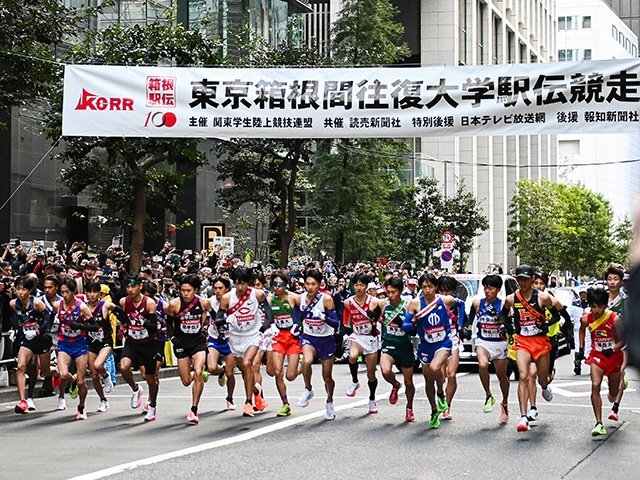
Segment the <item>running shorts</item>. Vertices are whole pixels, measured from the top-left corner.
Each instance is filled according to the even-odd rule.
[[[380,344],[379,340],[377,336],[368,335],[364,335],[353,333],[348,337],[352,343],[354,342],[361,346],[363,350],[363,355],[367,355],[377,353],[380,348]]]
[[[521,350],[527,351],[531,356],[534,361],[535,361],[542,356],[549,353],[552,348],[549,338],[546,334],[531,336],[523,336],[519,334],[515,334],[515,347],[516,351]]]
[[[153,375],[156,373],[157,365],[157,361],[156,357],[157,351],[156,342],[140,343],[133,341],[130,339],[126,339],[123,348],[121,358],[129,358],[133,364],[140,366],[144,366],[146,375]]]
[[[156,339],[155,343],[154,341],[156,347],[155,360],[162,363],[164,362],[165,354],[165,348],[166,340],[162,340]]]
[[[315,336],[304,334],[301,335],[301,343],[302,347],[307,346],[307,345],[315,349],[317,358],[322,361],[332,358],[335,354],[336,348],[336,342],[334,336]]]
[[[207,347],[210,349],[214,349],[218,351],[221,355],[223,357],[231,354],[232,352],[228,341],[224,340],[220,340],[219,338],[207,337]]]
[[[65,353],[73,359],[83,356],[88,354],[89,350],[89,345],[86,337],[82,337],[74,342],[70,342],[62,340],[59,340],[58,345],[58,351]]]
[[[272,339],[272,350],[286,356],[293,355],[299,355],[302,351],[300,340],[300,338],[293,336],[289,330],[280,330],[278,334]]]
[[[27,340],[23,337],[20,343],[20,347],[26,348],[32,351],[34,355],[39,355],[44,354],[51,350],[52,346],[52,341],[51,336],[47,335],[38,335],[31,340]]]
[[[265,352],[271,351],[273,350],[272,345],[273,339],[274,337],[270,335],[265,333],[266,334],[262,334],[262,338],[259,346],[259,350],[261,350]]]
[[[452,331],[450,335],[450,336],[452,343],[452,353],[453,353],[457,351],[464,351],[464,347],[457,332]]]
[[[234,357],[242,357],[248,348],[252,346],[260,347],[262,340],[262,334],[259,332],[251,335],[229,335],[228,342],[232,353]]]
[[[174,337],[172,341],[175,354],[177,359],[189,358],[200,352],[207,352],[207,345],[205,335],[197,334],[199,335],[179,336]]]
[[[595,366],[603,370],[605,376],[615,373],[617,373],[621,371],[624,358],[624,353],[621,351],[614,352],[612,356],[608,358],[600,352],[597,352],[592,349],[585,363],[592,366]]]
[[[110,339],[112,337],[109,337],[109,339],[106,338],[102,340],[92,340],[89,344],[89,351],[94,354],[98,355],[102,349],[108,347],[112,349],[114,348]]]
[[[415,361],[415,357],[412,343],[409,341],[394,341],[385,338],[382,342],[381,352],[392,357],[399,368],[413,368]]]
[[[475,349],[482,348],[488,352],[489,356],[489,361],[497,360],[506,359],[508,354],[508,350],[507,341],[489,341],[477,338],[475,341]]]
[[[441,342],[433,343],[423,342],[419,343],[417,351],[418,358],[421,363],[425,365],[429,365],[435,356],[438,351],[443,350],[447,350],[451,351],[452,347],[452,343],[451,338],[447,337],[446,339]]]

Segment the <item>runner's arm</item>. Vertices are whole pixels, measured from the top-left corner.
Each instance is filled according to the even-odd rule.
[[[584,359],[585,342],[586,334],[586,330],[588,323],[588,318],[586,315],[582,315],[580,323],[579,338],[579,350],[576,355],[576,359],[580,359],[580,360]]]
[[[411,335],[415,334],[417,330],[415,325],[414,318],[414,313],[410,312],[407,312],[407,313],[402,324],[402,329],[407,333]]]
[[[325,309],[325,322],[331,327],[338,330],[339,325],[339,321],[333,300],[330,295],[323,295],[323,305]]]
[[[265,315],[265,319],[261,327],[261,332],[265,331],[274,323],[274,318],[272,310],[270,304],[267,299],[263,293],[263,300],[259,303],[262,305]]]

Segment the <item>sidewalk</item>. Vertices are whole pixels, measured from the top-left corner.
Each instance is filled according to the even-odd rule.
[[[16,385],[11,385],[7,387],[0,387],[0,403],[11,402],[20,400],[19,399]],[[160,370],[159,375],[160,379],[165,378],[169,378],[178,376],[178,367],[165,367]],[[38,399],[38,393],[43,382],[39,381],[36,386],[34,394],[34,399]],[[126,383],[121,376],[119,372],[117,375],[117,384],[121,385]],[[92,377],[88,374],[87,379],[86,379],[88,388],[92,389]],[[134,372],[134,378],[138,381],[142,381],[142,378],[139,372]]]

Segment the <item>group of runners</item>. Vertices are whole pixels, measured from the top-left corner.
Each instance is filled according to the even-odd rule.
[[[172,343],[182,384],[192,389],[192,402],[186,418],[189,423],[199,424],[198,410],[205,383],[211,373],[227,389],[226,408],[234,411],[235,368],[240,369],[244,390],[243,415],[250,417],[268,407],[263,392],[262,366],[266,355],[266,373],[273,378],[282,403],[276,416],[287,417],[293,412],[286,385],[302,374],[304,387],[295,405],[305,409],[315,395],[312,364],[319,361],[326,395],[325,420],[335,420],[333,367],[336,351],[336,332],[343,328],[349,339],[347,352],[351,381],[345,394],[353,398],[361,386],[358,376],[359,361],[365,363],[370,414],[377,414],[378,363],[383,378],[390,386],[389,404],[397,404],[402,386],[406,397],[405,421],[414,422],[414,368],[417,360],[425,380],[426,395],[430,405],[429,428],[439,428],[442,419],[451,420],[462,340],[473,338],[479,365],[479,376],[486,395],[482,411],[492,413],[498,403],[491,390],[489,365],[493,363],[501,391],[498,422],[506,425],[510,419],[508,359],[514,357],[518,375],[518,432],[526,432],[537,418],[537,382],[544,400],[551,402],[555,354],[554,341],[561,323],[572,322],[565,308],[546,289],[547,277],[525,264],[514,271],[520,289],[503,297],[503,278],[493,273],[482,278],[484,296],[473,301],[468,315],[463,301],[455,297],[456,279],[426,273],[411,282],[390,274],[376,290],[371,290],[372,278],[362,271],[352,275],[353,294],[345,300],[339,316],[332,296],[326,291],[322,272],[312,267],[303,273],[304,292],[297,294],[289,290],[289,274],[274,271],[268,280],[241,266],[226,275],[211,279],[212,296],[201,296],[202,279],[196,274],[181,275],[177,297],[167,300],[159,295],[155,283],[134,275],[124,279],[125,296],[113,304],[100,284],[90,280],[82,285],[83,294],[78,294],[78,281],[49,274],[42,282],[43,295],[35,296],[39,281],[33,273],[16,279],[15,298],[11,300],[18,351],[17,385],[20,398],[14,412],[22,414],[36,407],[26,393],[26,371],[35,358],[42,376],[51,377],[60,394],[59,409],[66,408],[64,393],[68,383],[78,395],[77,420],[86,420],[87,370],[100,401],[97,411],[106,413],[113,380],[104,365],[113,351],[116,328],[121,328],[124,342],[118,367],[131,390],[131,409],[143,408],[147,423],[158,418],[159,369],[162,365],[167,340]],[[620,288],[624,273],[618,266],[610,266],[605,273],[606,288],[589,288],[577,326],[578,358],[590,365],[592,386],[591,398],[596,422],[591,435],[605,435],[600,392],[604,376],[608,379],[608,399],[613,405],[608,419],[616,420],[624,386],[624,345],[618,334],[618,324],[624,311],[625,297]],[[136,383],[132,370],[139,369],[147,385]],[[57,367],[50,366],[52,348],[57,352]],[[403,374],[397,378],[394,368]]]

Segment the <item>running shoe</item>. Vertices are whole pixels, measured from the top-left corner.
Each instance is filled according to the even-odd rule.
[[[28,406],[26,401],[24,400],[20,400],[18,404],[16,405],[14,409],[15,413],[20,414],[24,414],[28,413]]]
[[[76,379],[76,375],[73,376],[74,380],[69,388],[69,392],[71,399],[77,399],[79,394],[79,390]]]
[[[399,383],[398,387],[393,387],[390,394],[389,398],[389,402],[391,405],[395,405],[397,403],[398,399],[398,393],[399,389],[403,386]]]
[[[487,396],[485,403],[483,407],[483,412],[485,413],[489,413],[493,412],[496,401],[494,397],[493,396],[489,396],[488,398]]]
[[[131,397],[131,401],[130,404],[132,409],[136,409],[140,407],[142,403],[143,389],[142,387],[138,385],[138,389],[132,393]]]
[[[157,406],[155,407],[149,406],[148,412],[147,413],[144,418],[145,423],[146,422],[150,422],[158,420],[157,419]]]
[[[189,410],[189,412],[187,416],[187,420],[190,424],[197,425],[199,422],[199,418],[197,414],[196,414],[191,410]]]
[[[539,413],[537,409],[535,408],[530,408],[530,409],[527,416],[529,422],[530,421],[535,421],[538,419],[539,415]]]
[[[444,395],[437,395],[437,409],[438,413],[442,413],[448,409],[449,407],[447,403],[446,398]]]
[[[628,388],[629,382],[626,376],[626,372],[623,372],[623,390],[626,390]]]
[[[110,374],[107,373],[104,377],[102,377],[103,388],[105,393],[108,394],[112,392],[114,387]]]
[[[97,410],[99,412],[107,412],[109,409],[109,404],[107,400],[101,400],[99,406]]]
[[[597,423],[593,429],[592,428],[591,435],[594,437],[603,435],[607,435],[607,431],[603,424],[601,423]]]
[[[222,371],[222,372],[218,374],[218,383],[220,387],[224,387],[226,385],[227,381],[227,379],[225,371]]]
[[[262,388],[260,384],[256,382],[255,387],[258,392],[258,393],[254,395],[255,410],[260,412],[265,410],[268,406],[268,404],[263,398]]]
[[[508,406],[501,403],[500,405],[500,409],[499,424],[501,425],[505,425],[509,422],[509,417]]]
[[[66,409],[66,400],[63,398],[58,398],[58,401],[57,410],[62,411]]]
[[[610,410],[612,411],[609,413],[608,419],[612,420],[617,422],[619,420],[619,416],[617,411],[616,413],[614,410]]]
[[[415,421],[415,416],[412,409],[406,409],[405,421],[407,422],[411,422]]]
[[[291,415],[292,413],[289,403],[282,405],[281,409],[277,412],[276,416],[279,417],[286,417]]]
[[[368,413],[371,414],[375,414],[379,413],[377,402],[374,400],[370,400],[369,403],[369,408]]]
[[[360,388],[360,384],[356,382],[357,383],[352,382],[347,389],[346,394],[349,397],[355,397],[356,395],[357,390]]]
[[[543,397],[545,401],[550,402],[553,400],[553,393],[550,387],[548,385],[547,388],[543,389],[542,392],[542,397]]]
[[[236,407],[232,400],[227,399],[226,402],[227,411],[235,411],[236,409]]]
[[[429,422],[429,427],[432,429],[438,429],[441,423],[438,410],[437,410],[433,412],[432,413]]]
[[[442,419],[447,420],[451,420],[453,419],[452,415],[451,410],[452,409],[448,408],[442,413]]]
[[[87,419],[87,415],[85,411],[83,410],[82,412],[78,411],[77,410],[76,416],[76,420],[85,420]]]
[[[255,411],[253,406],[251,403],[245,402],[243,412],[243,416],[248,417],[253,417],[255,413]]]
[[[314,396],[314,393],[312,389],[306,389],[306,387],[300,396],[297,403],[299,407],[306,407],[309,405],[310,401]]]
[[[36,407],[34,402],[32,398],[27,398],[26,401],[28,408],[29,411],[36,411]]]
[[[517,431],[520,432],[525,432],[530,430],[530,428],[529,421],[527,416],[522,416],[520,420],[517,425]]]
[[[148,400],[142,407],[141,412],[142,414],[146,414],[147,413],[149,409],[150,403]]]
[[[208,372],[205,367],[202,372],[202,378],[204,383],[207,383],[209,378],[209,372]]]
[[[334,406],[332,402],[327,402],[326,404],[326,408],[325,419],[330,421],[335,419],[336,418],[336,414]]]

